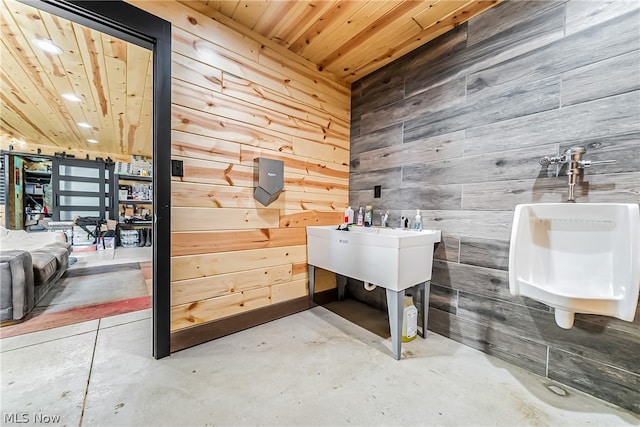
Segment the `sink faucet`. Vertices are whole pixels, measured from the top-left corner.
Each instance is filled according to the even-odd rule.
[[[386,227],[388,226],[388,219],[389,213],[387,210],[384,214],[381,210],[380,214],[381,216],[381,227],[385,228]]]
[[[596,164],[607,164],[616,162],[616,160],[592,161],[586,160],[582,160],[582,156],[587,152],[584,146],[576,146],[567,149],[561,156],[547,156],[543,157],[539,160],[539,164],[543,166],[547,166],[551,164],[557,164],[556,178],[558,176],[560,168],[560,164],[569,164],[567,171],[569,190],[568,202],[575,202],[574,193],[574,187],[581,170]]]

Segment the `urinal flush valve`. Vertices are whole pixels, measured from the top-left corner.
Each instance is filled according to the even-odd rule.
[[[615,163],[617,160],[611,160],[595,161],[583,160],[582,157],[586,152],[586,148],[582,146],[576,146],[569,148],[560,156],[548,156],[542,157],[539,161],[540,165],[545,166],[556,164],[557,168],[556,173],[556,178],[558,175],[562,165],[567,164],[567,171],[569,190],[568,202],[574,202],[574,187],[581,169],[589,167],[593,165]]]

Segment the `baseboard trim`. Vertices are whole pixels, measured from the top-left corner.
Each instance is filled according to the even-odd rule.
[[[194,326],[176,331],[171,333],[170,348],[172,353],[246,329],[306,310],[310,308],[308,296],[303,297],[257,309],[249,312]]]

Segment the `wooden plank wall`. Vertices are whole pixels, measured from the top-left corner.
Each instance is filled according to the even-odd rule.
[[[241,34],[177,2],[130,1],[135,5],[172,23],[172,158],[184,161],[184,177],[172,179],[172,212],[171,275],[172,297],[171,321],[172,337],[179,331],[302,297],[308,294],[306,259],[306,225],[339,224],[348,202],[350,94],[348,85],[277,45],[248,30]],[[253,199],[254,159],[260,156],[284,160],[285,188],[278,200],[266,207]],[[335,278],[325,274],[320,289],[335,286]]]
[[[435,331],[463,343],[636,412],[640,412],[640,313],[633,323],[592,315],[577,315],[574,328],[566,331],[556,326],[550,308],[527,298],[510,296],[508,285],[508,252],[513,210],[517,203],[561,202],[567,198],[567,176],[555,177],[555,167],[542,167],[537,163],[541,156],[558,154],[574,144],[587,146],[586,160],[616,159],[617,163],[588,168],[576,190],[577,202],[640,202],[640,13],[638,1],[520,1],[503,3],[375,73],[353,84],[350,204],[355,207],[372,204],[376,210],[390,210],[392,224],[399,224],[400,215],[414,216],[416,207],[423,210],[424,227],[442,230],[443,242],[437,247],[428,326]],[[348,287],[357,298],[377,299],[355,286]],[[373,199],[373,185],[382,185],[382,198]]]

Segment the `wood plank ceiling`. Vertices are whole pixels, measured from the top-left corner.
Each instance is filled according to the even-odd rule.
[[[178,0],[184,4],[212,18],[228,24],[227,18],[264,36],[349,82],[353,82],[448,31],[496,4],[500,0],[426,0],[420,1],[398,0],[245,0],[198,0]]]
[[[22,141],[27,141],[29,146],[43,147],[43,153],[52,154],[48,147],[69,153],[104,153],[123,159],[132,154],[152,156],[152,52],[148,50],[44,12],[30,6],[11,0],[2,0],[0,11],[2,33],[0,87],[2,103],[0,136],[3,149],[12,143],[15,151],[21,151]],[[49,53],[37,47],[32,40],[49,39],[62,49],[62,54]],[[65,98],[66,93],[79,98],[75,101]]]
[[[0,21],[2,29],[0,87],[2,101],[0,141],[5,150],[11,143],[18,152],[22,141],[28,141],[30,146],[50,147],[71,153],[110,153],[112,157],[121,159],[132,154],[152,156],[152,64],[150,51],[49,14],[14,0],[1,0]],[[398,0],[264,0],[178,1],[233,28],[246,27],[277,43],[348,82],[353,82],[453,28],[492,6],[501,0],[436,0],[420,1]],[[32,41],[39,38],[50,39],[63,50],[63,54],[52,54],[35,47]],[[77,103],[63,98],[62,94],[74,94],[81,100]]]

